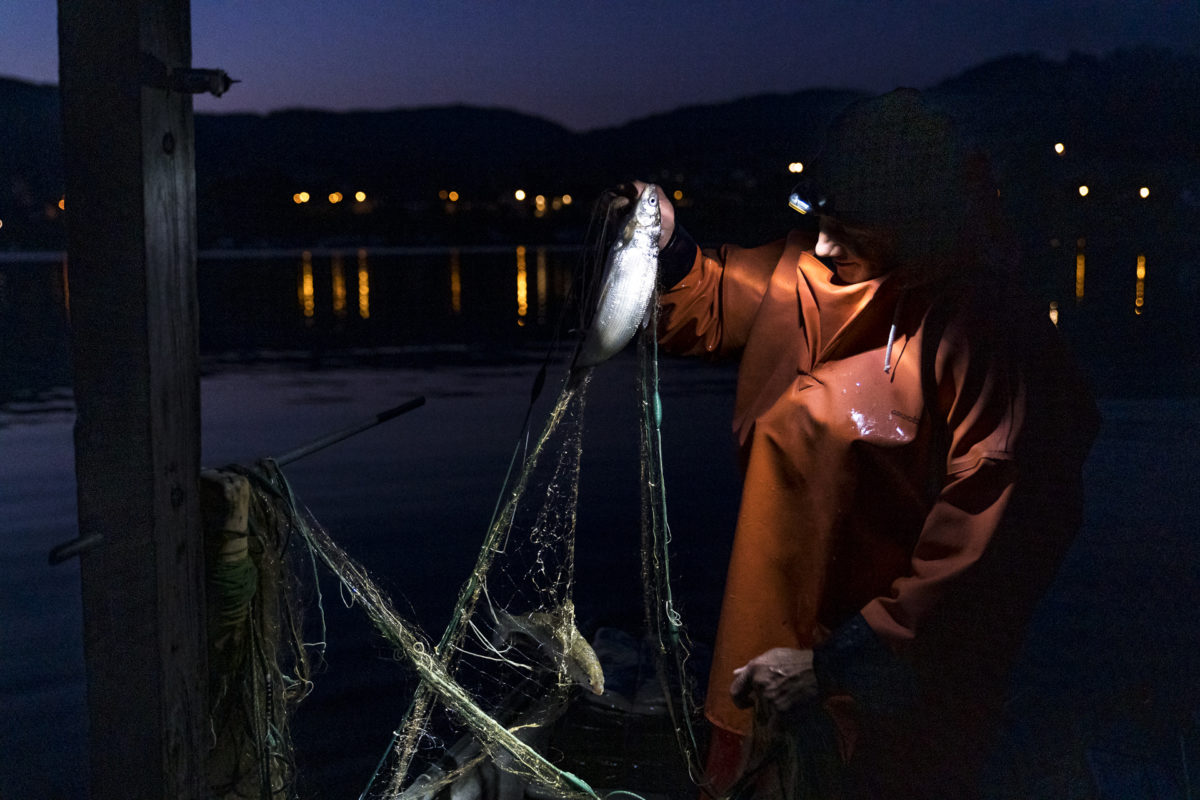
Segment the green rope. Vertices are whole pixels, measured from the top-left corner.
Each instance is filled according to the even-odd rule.
[[[258,570],[251,557],[244,557],[236,560],[219,560],[210,569],[208,585],[214,596],[214,616],[210,625],[210,638],[217,641],[241,626],[248,618],[251,602],[257,590]]]

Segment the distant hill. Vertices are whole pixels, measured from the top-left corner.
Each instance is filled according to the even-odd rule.
[[[691,228],[713,238],[753,240],[781,231],[791,222],[782,201],[792,180],[785,164],[813,157],[828,119],[862,94],[843,90],[808,90],[684,108],[606,129],[576,133],[543,119],[507,110],[457,106],[340,113],[298,109],[267,114],[196,115],[196,158],[200,245],[311,244],[322,242],[450,243],[581,240],[591,201],[603,188],[638,176],[683,192],[682,209]],[[1095,186],[1092,206],[1123,220],[1138,182],[1153,183],[1155,202],[1194,210],[1200,199],[1200,59],[1152,49],[1134,49],[1099,59],[1076,55],[1060,61],[1018,54],[985,63],[926,91],[959,119],[965,132],[990,152],[1009,203],[1028,236],[1040,236],[1043,220],[1066,212],[1079,181]],[[58,204],[63,184],[57,88],[0,79],[0,249],[61,248],[65,242]],[[556,209],[553,201],[565,194],[576,202]],[[547,197],[544,214],[533,204],[536,193]],[[334,191],[349,199],[335,205],[326,198]],[[309,203],[296,204],[293,195],[309,191]],[[1061,157],[1051,147],[1059,140],[1067,145]],[[522,202],[512,195],[518,187],[530,195]],[[366,202],[350,201],[356,191],[366,192]],[[458,191],[457,202],[438,195]]]

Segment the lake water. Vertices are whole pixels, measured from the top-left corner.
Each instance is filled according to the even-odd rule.
[[[409,364],[423,350],[437,349],[439,364],[450,350],[488,362],[500,350],[547,342],[560,327],[561,317],[581,255],[579,248],[498,247],[466,249],[327,249],[307,252],[204,253],[198,267],[202,352],[210,364],[300,358],[319,364],[328,359],[363,358]],[[1031,253],[1027,281],[1031,295],[1056,319],[1100,395],[1172,395],[1200,393],[1200,373],[1194,355],[1200,351],[1200,325],[1195,325],[1195,309],[1200,306],[1200,262],[1185,241],[1157,246],[1100,235],[1052,240]],[[0,402],[8,407],[69,385],[69,279],[64,257],[49,254],[0,254]]]
[[[349,552],[371,567],[405,611],[436,635],[470,565],[500,489],[538,366],[560,321],[579,251],[531,248],[457,251],[326,251],[280,254],[218,254],[200,261],[203,462],[210,467],[272,455],[420,394],[426,407],[294,464],[287,472],[301,496]],[[1192,273],[1148,261],[1138,308],[1135,251],[1107,265],[1087,247],[1082,300],[1075,299],[1076,245],[1054,256],[1061,270],[1060,320],[1100,393],[1105,427],[1089,462],[1087,523],[1043,611],[1035,635],[1061,665],[1056,703],[1075,727],[1061,738],[1059,759],[1108,786],[1135,786],[1121,797],[1183,797],[1182,754],[1200,763],[1195,728],[1200,702],[1200,625],[1191,609],[1200,586],[1200,551],[1195,522],[1200,486],[1200,402],[1195,370],[1196,324],[1184,315]],[[61,259],[0,261],[0,702],[0,798],[86,796],[86,716],[78,563],[47,567],[49,547],[76,535],[67,320],[70,296]],[[664,448],[680,601],[697,642],[711,641],[737,500],[736,469],[728,433],[734,375],[732,368],[669,360],[663,364]],[[584,441],[577,599],[583,631],[639,619],[637,448],[633,358],[628,352],[601,368],[593,382]],[[358,614],[330,601],[328,666],[297,717],[295,731],[310,796],[356,797],[407,703],[407,676]],[[563,375],[560,357],[547,390]],[[1116,273],[1130,259],[1128,280]]]

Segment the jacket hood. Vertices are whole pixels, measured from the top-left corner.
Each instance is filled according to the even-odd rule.
[[[845,224],[880,232],[895,244],[890,257],[902,283],[911,286],[940,282],[977,263],[1001,227],[997,193],[986,156],[968,149],[953,120],[935,108],[915,89],[899,89],[849,105],[830,125],[822,147],[797,191],[818,213],[828,215]]]

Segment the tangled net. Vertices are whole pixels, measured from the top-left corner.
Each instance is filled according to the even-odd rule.
[[[590,374],[566,380],[540,434],[530,447],[523,431],[510,471],[472,569],[460,589],[448,625],[436,643],[401,616],[364,567],[345,552],[296,497],[275,461],[229,469],[249,481],[253,497],[249,536],[255,556],[222,576],[210,575],[210,586],[220,582],[224,622],[214,641],[236,643],[214,679],[212,715],[219,756],[210,783],[220,797],[288,797],[293,795],[295,771],[287,729],[287,717],[311,687],[310,660],[321,658],[324,631],[316,644],[305,643],[299,627],[298,581],[282,567],[289,544],[300,544],[314,572],[322,564],[420,680],[407,710],[360,797],[420,800],[523,796],[527,788],[541,796],[597,798],[597,790],[546,756],[550,726],[565,713],[573,695],[604,692],[604,672],[595,652],[576,626],[573,592],[583,419]],[[650,323],[639,339],[642,565],[643,602],[647,635],[654,653],[656,674],[679,749],[694,783],[704,786],[694,725],[699,718],[687,665],[688,639],[671,594],[668,526],[661,450],[655,298]],[[609,195],[601,203],[599,241],[604,242],[623,198]],[[581,271],[598,285],[601,247]],[[545,364],[532,393],[537,397],[545,374]]]
[[[254,557],[243,561],[239,579],[226,579],[226,614],[219,652],[235,653],[214,672],[213,728],[226,732],[214,792],[223,797],[287,797],[293,794],[295,771],[287,729],[287,717],[311,687],[310,661],[322,655],[324,631],[316,644],[304,642],[299,623],[298,581],[283,566],[289,544],[301,543],[313,570],[323,565],[420,680],[414,697],[361,797],[420,798],[505,795],[504,786],[528,786],[558,797],[599,797],[585,780],[558,766],[543,753],[550,725],[564,713],[573,693],[604,692],[604,676],[598,657],[576,626],[573,598],[576,526],[587,379],[565,383],[540,435],[525,453],[515,478],[507,484],[442,637],[435,642],[401,616],[364,567],[345,552],[295,496],[280,468],[271,460],[229,469],[250,481],[252,499],[249,539]],[[647,629],[656,655],[656,669],[678,741],[694,781],[702,782],[693,723],[698,717],[687,669],[687,636],[671,597],[665,491],[662,472],[656,344],[648,333],[640,341],[642,524],[642,578]]]

